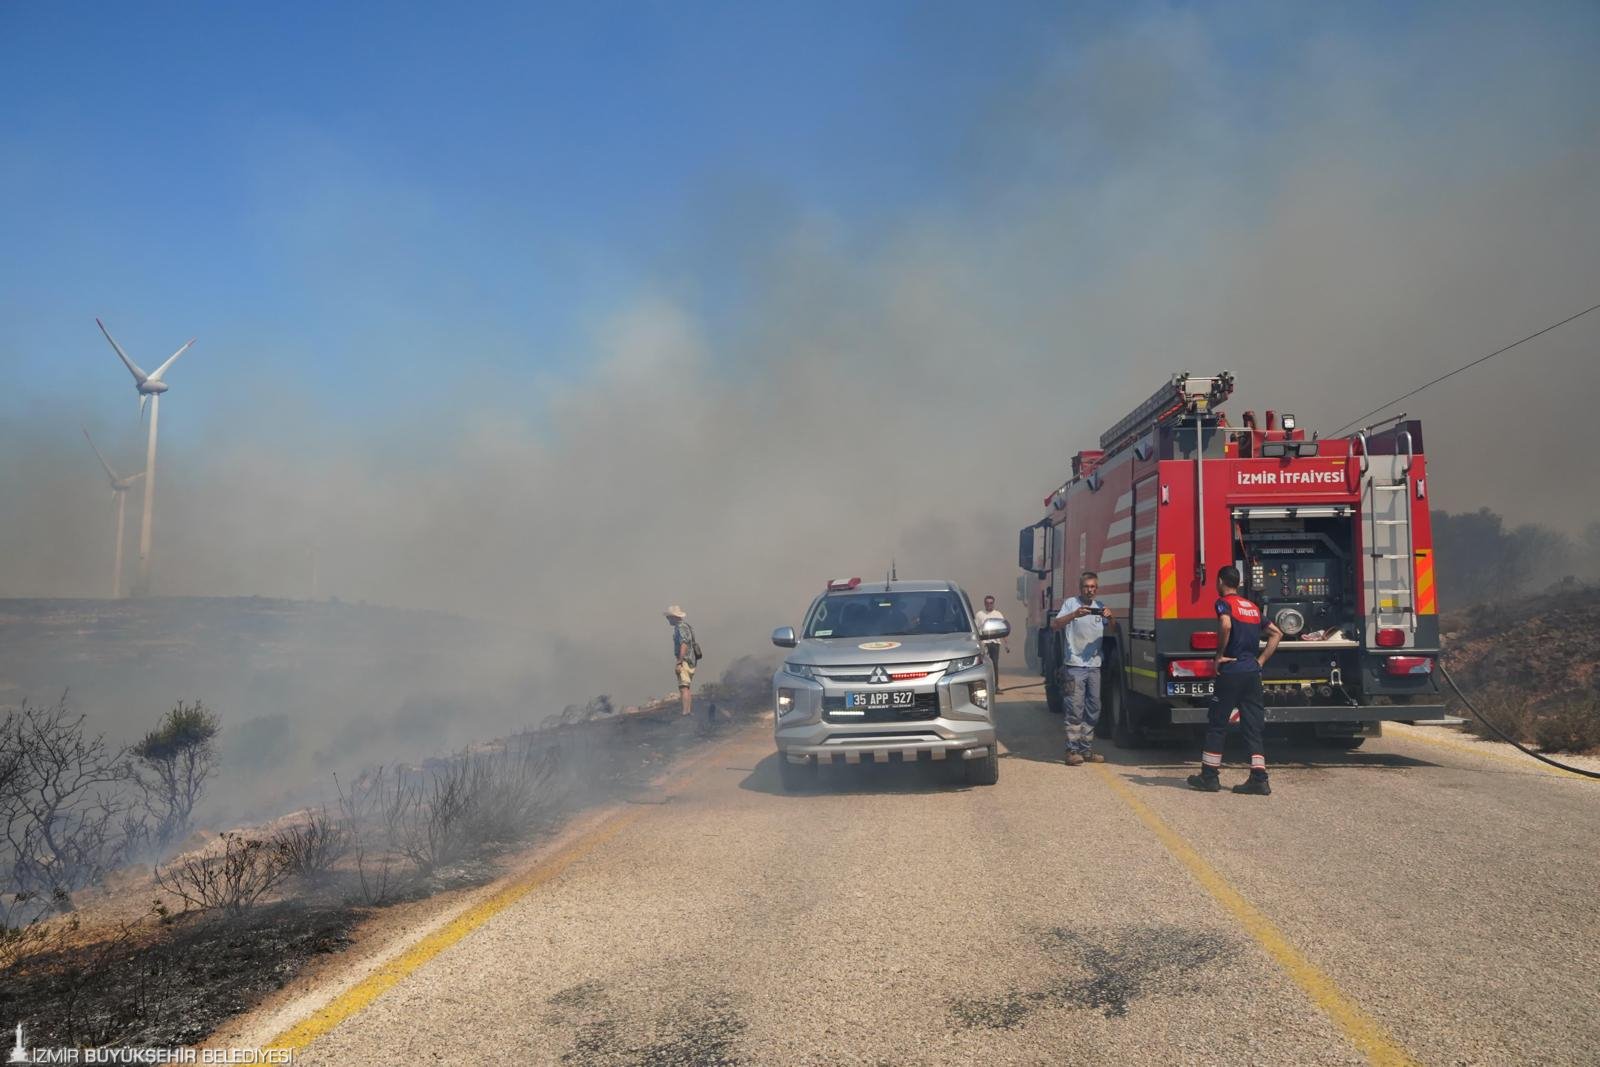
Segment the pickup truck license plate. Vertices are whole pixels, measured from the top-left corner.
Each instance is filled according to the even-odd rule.
[[[845,696],[845,709],[902,708],[914,707],[916,694],[908,690],[890,690],[886,691],[848,692]]]

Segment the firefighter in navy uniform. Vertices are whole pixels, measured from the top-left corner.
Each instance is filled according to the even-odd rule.
[[[1265,762],[1263,737],[1265,714],[1261,676],[1262,666],[1272,657],[1283,635],[1277,625],[1264,620],[1259,606],[1239,593],[1241,577],[1237,568],[1227,565],[1218,572],[1216,609],[1219,619],[1217,670],[1214,693],[1210,705],[1200,773],[1188,777],[1188,783],[1197,790],[1215,792],[1221,789],[1219,777],[1225,735],[1233,709],[1238,708],[1242,732],[1251,755],[1251,768],[1248,780],[1233,787],[1235,793],[1267,796],[1271,791]],[[1263,630],[1266,634],[1266,648],[1259,647]]]

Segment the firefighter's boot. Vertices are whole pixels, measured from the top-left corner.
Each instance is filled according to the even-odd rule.
[[[1232,787],[1232,792],[1237,794],[1267,796],[1271,795],[1271,789],[1268,777],[1264,774],[1259,775],[1252,773],[1245,781]]]
[[[1188,776],[1187,781],[1190,786],[1196,790],[1208,792],[1217,792],[1221,790],[1219,774],[1214,770],[1206,766],[1200,773]]]

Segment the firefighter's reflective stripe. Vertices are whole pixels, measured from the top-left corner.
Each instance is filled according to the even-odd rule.
[[[1432,554],[1430,549],[1417,549],[1416,554],[1416,609],[1419,614],[1436,614],[1436,600]]]
[[[1177,577],[1175,554],[1161,554],[1158,559],[1159,617],[1165,619],[1177,618],[1178,612]]]

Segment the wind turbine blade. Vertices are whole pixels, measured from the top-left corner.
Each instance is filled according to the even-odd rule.
[[[191,338],[166,361],[150,374],[148,380],[160,382],[164,374],[171,365],[195,343],[196,338]]]
[[[133,376],[137,384],[143,384],[149,377],[130,359],[110,334],[100,319],[96,318],[97,324],[122,361]]]
[[[147,405],[151,395],[142,392],[139,397],[139,402],[140,420],[143,421]]]
[[[142,471],[130,476],[125,480],[125,484],[130,487],[132,484],[145,476],[145,472]]]
[[[117,476],[92,440],[86,429],[81,427],[86,439],[99,460],[109,479],[114,483],[118,480]]]

